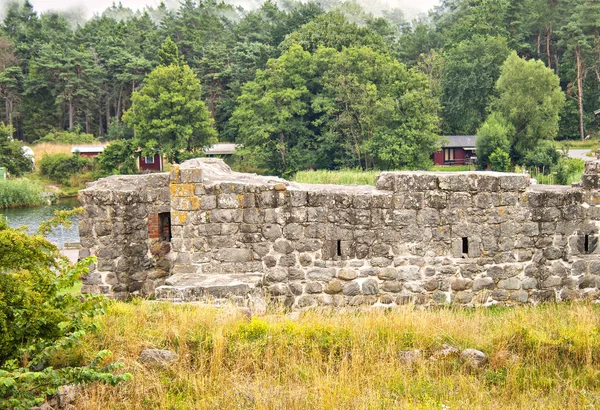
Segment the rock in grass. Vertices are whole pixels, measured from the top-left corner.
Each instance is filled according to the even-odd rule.
[[[430,359],[434,360],[447,359],[453,357],[458,357],[460,353],[460,350],[455,347],[448,344],[443,344],[441,349],[434,352],[433,353]]]
[[[74,402],[78,394],[78,387],[74,385],[66,385],[59,387],[57,392],[57,396],[59,408],[66,408]]]
[[[487,363],[488,359],[484,352],[474,349],[465,349],[460,356],[463,361],[470,367],[474,368],[478,368],[482,367]]]
[[[138,358],[138,362],[144,364],[149,365],[153,365],[164,366],[176,361],[178,357],[177,354],[169,350],[147,349],[148,350],[143,350]]]
[[[422,351],[420,350],[410,350],[406,351],[403,351],[399,352],[398,359],[401,363],[408,364],[412,364],[416,362],[417,361],[422,359]]]

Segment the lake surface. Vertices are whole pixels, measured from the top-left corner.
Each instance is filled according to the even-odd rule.
[[[4,209],[0,209],[0,213],[6,218],[10,227],[19,227],[24,225],[28,226],[28,233],[35,233],[40,223],[54,217],[54,210],[69,210],[79,206],[79,201],[75,198],[60,199],[53,205],[26,208]],[[79,242],[78,220],[77,216],[72,218],[73,223],[70,229],[58,227],[54,229],[52,233],[47,236],[50,241],[62,248],[65,242]]]

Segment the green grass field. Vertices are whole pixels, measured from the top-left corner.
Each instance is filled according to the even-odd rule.
[[[600,141],[600,135],[593,135],[590,139],[586,140],[575,139],[563,140],[559,140],[555,141],[556,148],[560,150],[565,146],[569,147],[569,149],[598,149]]]
[[[95,334],[88,334],[83,343],[61,361],[90,361],[97,350],[108,349],[113,352],[112,360],[123,361],[125,371],[133,373],[134,381],[115,387],[94,384],[84,388],[75,407],[79,409],[469,409],[593,409],[600,407],[600,309],[591,303],[499,308],[455,309],[447,308],[423,310],[407,305],[390,311],[374,310],[367,312],[315,311],[303,313],[298,319],[292,319],[276,309],[250,321],[235,309],[202,307],[197,305],[134,301],[112,303]],[[433,360],[428,359],[445,342],[460,349],[473,348],[483,351],[489,358],[488,364],[481,369],[471,369],[454,356]],[[169,349],[178,353],[178,361],[165,368],[146,367],[136,362],[140,352],[147,348]],[[400,351],[422,349],[424,358],[412,364],[399,361]]]
[[[375,185],[377,175],[382,171],[365,171],[358,169],[347,169],[335,171],[326,170],[310,171],[302,171],[297,173],[293,180],[300,183],[319,184],[358,185]],[[473,166],[435,166],[429,171],[442,172],[448,172],[471,171],[477,169]]]

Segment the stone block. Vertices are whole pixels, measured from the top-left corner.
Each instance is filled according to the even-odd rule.
[[[500,301],[505,301],[509,299],[509,292],[506,290],[501,289],[497,289],[492,292],[491,296],[493,300]]]
[[[485,277],[481,278],[478,278],[474,280],[472,287],[473,291],[477,292],[484,289],[494,289],[494,280],[490,277]]]
[[[324,292],[328,294],[337,294],[341,293],[344,287],[342,282],[338,280],[332,280],[326,284],[325,289],[324,287]]]
[[[252,257],[252,253],[249,249],[239,248],[225,248],[217,251],[215,255],[215,259],[222,262],[246,262],[250,261]]]
[[[457,293],[454,297],[453,301],[456,303],[463,304],[470,304],[473,298],[473,294],[470,292],[466,291],[462,291]]]
[[[517,290],[521,288],[521,282],[519,279],[515,278],[511,278],[507,279],[503,279],[498,282],[498,287],[499,289],[512,290]]]
[[[455,278],[450,281],[450,283],[451,289],[455,291],[463,291],[468,289],[472,287],[472,280],[467,278]]]
[[[382,284],[381,289],[382,291],[387,292],[394,293],[398,293],[402,291],[403,287],[403,286],[402,282],[394,281],[386,281]]]
[[[380,280],[388,281],[389,280],[394,280],[398,279],[398,273],[397,269],[391,268],[385,268],[380,270],[377,276]]]
[[[293,252],[294,248],[293,244],[289,240],[279,238],[281,239],[277,239],[273,245],[273,250],[281,254],[289,254]]]
[[[331,268],[315,268],[308,271],[308,278],[314,280],[329,281],[334,278],[335,274],[335,269]]]
[[[280,257],[278,264],[279,266],[284,267],[291,267],[295,266],[297,262],[297,258],[296,255],[292,254],[287,254],[289,255],[284,255]]]
[[[579,288],[581,289],[592,288],[596,288],[598,285],[598,276],[594,275],[585,275],[579,279]]]
[[[346,296],[355,296],[360,294],[361,293],[361,289],[359,284],[355,282],[350,282],[343,286],[343,294]]]
[[[323,292],[323,286],[321,283],[317,282],[308,282],[305,286],[305,292],[309,294],[318,294]]]
[[[431,173],[411,172],[413,173],[395,173],[394,191],[399,192],[409,192],[435,190],[438,189],[438,176]]]
[[[379,294],[379,285],[377,280],[373,279],[367,279],[367,280],[363,282],[361,286],[362,292],[363,294],[368,295],[374,295]]]

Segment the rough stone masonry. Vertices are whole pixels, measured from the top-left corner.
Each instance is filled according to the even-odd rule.
[[[598,244],[600,221],[600,162],[589,162],[580,187],[530,185],[528,175],[484,172],[439,173],[421,172],[381,172],[376,187],[297,184],[280,179],[232,172],[224,162],[216,159],[194,159],[174,167],[170,173],[103,178],[80,192],[80,200],[87,211],[79,223],[83,256],[95,255],[98,260],[84,280],[84,292],[101,293],[117,298],[139,295],[165,300],[194,301],[210,298],[217,301],[228,299],[244,305],[255,298],[275,299],[295,308],[323,305],[392,305],[412,302],[422,304],[454,304],[532,303],[558,300],[599,299],[600,251]]]

